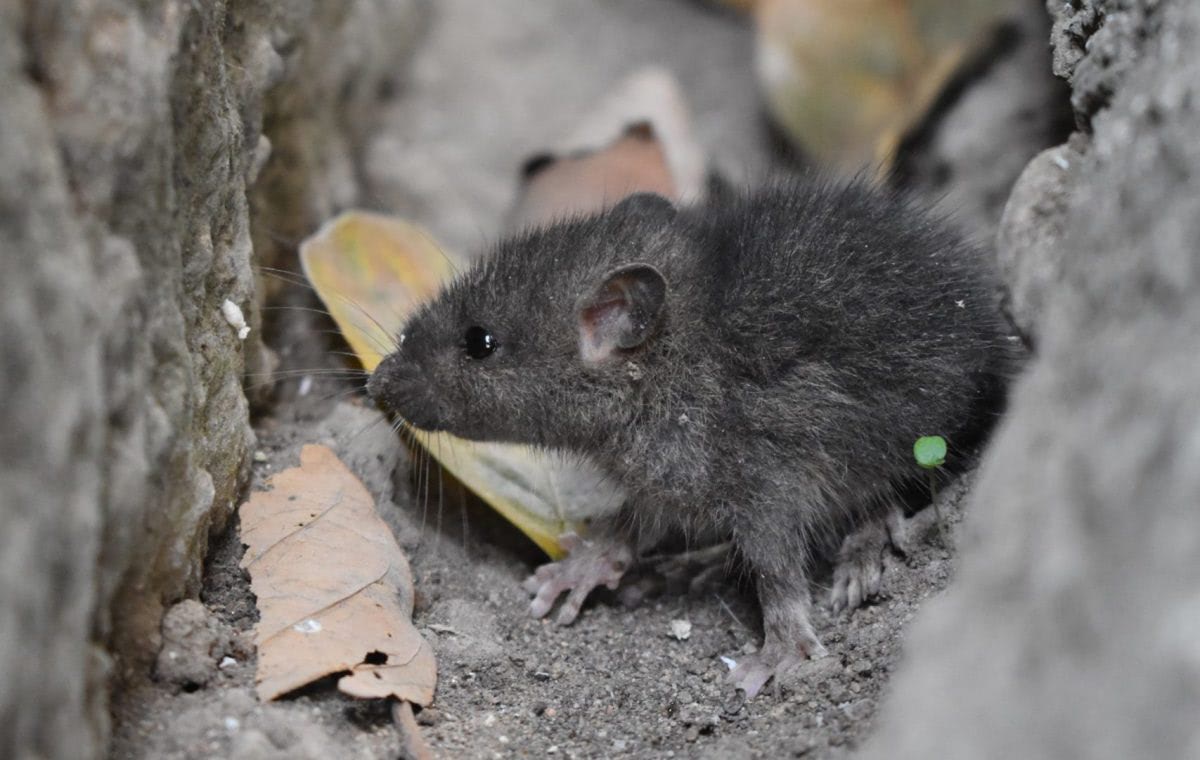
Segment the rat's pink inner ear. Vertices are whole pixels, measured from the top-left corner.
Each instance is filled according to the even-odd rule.
[[[580,352],[581,357],[585,363],[599,363],[614,357],[621,352],[637,348],[652,336],[659,323],[666,293],[666,282],[658,270],[648,264],[632,264],[615,269],[606,274],[592,292],[581,299],[577,308]]]

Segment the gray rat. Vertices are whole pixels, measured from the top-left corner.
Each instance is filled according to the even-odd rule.
[[[840,546],[871,543],[895,508],[898,491],[923,475],[913,461],[912,444],[920,435],[941,434],[953,444],[981,422],[1011,363],[987,258],[949,224],[900,192],[872,188],[863,182],[808,178],[781,181],[701,207],[677,208],[659,195],[637,194],[594,216],[565,220],[511,236],[416,313],[367,385],[372,396],[416,427],[471,439],[525,443],[587,455],[621,482],[628,499],[612,516],[598,520],[565,560],[540,567],[530,581],[533,614],[542,617],[565,591],[559,622],[572,622],[590,590],[602,584],[614,589],[637,555],[672,531],[729,537],[756,588],[763,615],[764,645],[731,672],[731,681],[752,697],[776,673],[824,651],[810,623],[809,579],[814,563]],[[834,578],[842,600],[856,604],[878,585],[878,561]]]

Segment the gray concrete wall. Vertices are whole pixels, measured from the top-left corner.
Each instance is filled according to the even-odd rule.
[[[1014,392],[1012,407],[987,456],[971,502],[961,573],[944,598],[930,604],[911,631],[907,664],[897,676],[868,758],[1179,758],[1200,756],[1200,414],[1200,55],[1200,5],[1191,0],[1128,0],[1121,2],[1052,2],[1056,72],[1070,79],[1080,132],[1069,143],[1032,161],[1010,200],[1000,239],[1019,318],[1037,338],[1040,353]]]
[[[0,452],[0,757],[90,757],[103,752],[107,730],[106,683],[143,677],[154,654],[163,605],[196,592],[209,534],[225,525],[243,485],[253,444],[242,377],[245,366],[270,366],[259,338],[250,208],[253,195],[259,232],[285,226],[298,231],[357,199],[356,154],[379,90],[399,73],[423,5],[409,0],[184,2],[0,0],[0,394],[4,407]],[[254,329],[243,343],[221,313],[226,298],[239,305]],[[254,185],[261,172],[275,183]]]

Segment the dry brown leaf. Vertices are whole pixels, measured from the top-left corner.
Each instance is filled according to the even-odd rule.
[[[529,224],[533,225],[556,218],[592,213],[636,191],[654,192],[669,198],[678,196],[661,144],[648,123],[633,125],[612,144],[600,150],[556,158],[547,157],[535,159],[534,168],[527,169],[527,178],[513,222],[517,225]]]
[[[581,121],[577,128],[556,146],[528,161],[520,198],[510,220],[510,226],[539,225],[568,215],[595,213],[634,192],[654,192],[676,201],[702,201],[706,190],[706,164],[702,147],[692,133],[688,109],[680,85],[668,71],[657,67],[647,67],[626,78]]]
[[[327,447],[307,444],[301,451],[301,466],[282,471],[269,479],[270,490],[255,493],[241,508],[241,540],[247,547],[241,566],[249,570],[261,617],[254,633],[258,650],[257,689],[260,699],[271,700],[332,673],[350,672],[337,681],[340,690],[354,697],[393,697],[426,706],[433,698],[437,670],[431,649],[412,624],[413,584],[410,568],[392,533],[375,511],[373,499],[362,484]]]

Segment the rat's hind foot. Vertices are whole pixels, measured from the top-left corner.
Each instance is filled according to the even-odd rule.
[[[559,596],[566,591],[570,591],[556,618],[557,624],[568,625],[576,619],[585,600],[592,590],[602,584],[614,590],[632,563],[633,552],[630,546],[613,539],[584,540],[573,534],[565,534],[559,541],[568,551],[568,556],[563,560],[542,565],[522,584],[526,591],[535,595],[530,607],[531,614],[536,618],[542,618],[548,613]]]
[[[829,598],[833,612],[852,611],[878,595],[882,588],[885,556],[894,544],[892,524],[903,517],[897,508],[886,517],[872,520],[862,525],[844,539],[836,558]]]
[[[786,673],[809,658],[814,659],[826,656],[827,652],[815,634],[808,616],[808,605],[806,601],[796,599],[769,606],[764,600],[764,625],[766,630],[764,643],[758,652],[741,658],[728,676],[728,681],[737,688],[744,691],[748,700],[754,698],[771,678],[778,680]]]

